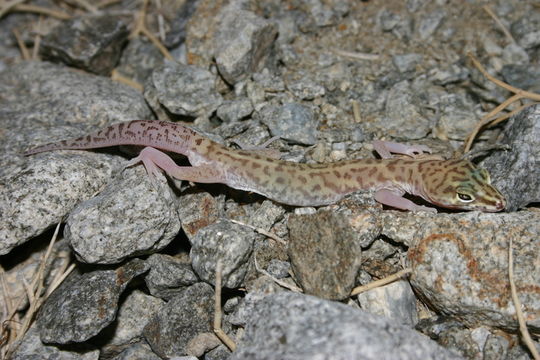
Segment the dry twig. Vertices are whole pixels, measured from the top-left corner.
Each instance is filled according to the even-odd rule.
[[[485,11],[492,17],[495,22],[511,43],[516,43],[515,39],[513,37],[506,27],[499,18],[492,10],[488,5],[484,5],[486,6],[483,6],[484,11]]]
[[[352,100],[351,103],[352,105],[353,115],[355,123],[361,123],[362,119],[361,118],[360,106],[358,101],[354,100]]]
[[[10,325],[7,329],[2,328],[2,333],[8,333],[9,337],[8,346],[4,354],[8,359],[16,349],[26,332],[30,327],[39,309],[47,298],[69,274],[75,268],[75,263],[68,267],[69,263],[69,257],[47,289],[45,289],[45,276],[47,264],[50,264],[51,256],[58,234],[60,227],[59,223],[52,237],[48,247],[30,284],[23,280],[23,282],[29,303],[29,307],[24,316],[20,328]],[[6,322],[10,324],[19,324],[13,321],[17,314],[17,311],[25,298],[21,297],[16,305],[11,307],[9,314],[6,318]]]
[[[221,326],[222,318],[221,299],[222,265],[219,259],[216,264],[215,279],[215,296],[214,319],[213,330],[217,337],[232,351],[236,351],[236,345],[233,339],[232,339],[223,331]]]
[[[287,245],[286,241],[273,233],[257,227],[241,222],[240,221],[231,219],[230,221],[237,224],[245,226],[252,229],[257,232],[270,238],[274,240],[275,240],[283,245]]]
[[[142,92],[144,89],[143,85],[138,82],[131,79],[119,73],[117,69],[113,69],[112,73],[111,74],[111,79],[127,85],[134,88],[139,91]]]
[[[256,270],[260,273],[270,278],[276,283],[284,288],[288,289],[294,292],[301,293],[303,292],[302,289],[294,285],[286,283],[286,282],[276,278],[269,273],[265,270],[259,267],[258,262],[256,256],[254,256],[254,262]]]
[[[140,10],[135,23],[135,26],[131,34],[132,38],[142,34],[148,38],[160,51],[164,57],[169,60],[173,61],[174,59],[165,46],[161,43],[159,39],[150,32],[146,26],[145,16],[147,12],[148,0],[144,0],[141,10]]]
[[[518,296],[514,280],[513,263],[513,239],[511,236],[509,239],[508,262],[508,269],[509,279],[511,291],[511,295],[516,311],[516,315],[518,320],[520,333],[521,333],[523,341],[524,341],[535,360],[540,360],[540,356],[537,350],[528,330],[524,315],[521,308],[522,306]]]
[[[1,5],[0,8],[0,19],[17,5],[22,3],[27,0],[12,0],[12,1],[4,3],[2,7]]]
[[[471,148],[473,142],[477,135],[485,126],[497,124],[511,116],[511,115],[524,108],[536,104],[534,103],[523,105],[518,109],[513,111],[509,114],[505,114],[498,117],[495,116],[505,109],[511,104],[522,99],[528,99],[536,101],[540,101],[540,94],[532,93],[510,85],[490,75],[475,57],[469,53],[468,55],[474,65],[488,80],[509,91],[515,94],[496,107],[481,119],[469,135],[463,147],[463,153],[468,152]]]
[[[350,296],[354,296],[366,291],[379,287],[380,287],[393,282],[412,272],[412,268],[406,268],[396,273],[382,279],[371,282],[368,284],[354,288],[351,292]]]
[[[365,53],[353,52],[337,49],[334,49],[333,52],[337,55],[354,59],[363,60],[367,60],[372,61],[380,59],[380,55],[376,54]]]
[[[72,16],[63,12],[59,10],[44,7],[35,5],[19,4],[12,8],[12,11],[27,12],[39,14],[50,16],[55,18],[63,20],[70,19]]]
[[[21,37],[21,36],[17,29],[14,28],[12,31],[17,41],[17,43],[21,52],[21,55],[24,60],[30,60],[31,58],[30,52],[29,51]]]

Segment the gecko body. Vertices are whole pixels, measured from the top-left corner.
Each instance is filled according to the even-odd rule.
[[[492,212],[504,209],[506,203],[502,194],[490,184],[489,173],[465,160],[417,159],[415,153],[425,151],[422,147],[411,147],[394,143],[378,142],[375,148],[384,159],[358,159],[325,164],[310,164],[290,162],[266,156],[259,152],[230,149],[209,139],[189,128],[176,123],[148,120],[137,120],[110,126],[95,133],[75,139],[39,146],[27,151],[26,155],[61,149],[88,149],[122,145],[135,145],[146,146],[137,157],[130,161],[128,166],[142,162],[150,176],[162,171],[177,179],[201,183],[222,183],[236,189],[254,192],[281,203],[298,206],[318,206],[334,203],[346,195],[359,190],[375,190],[375,200],[386,205],[405,210],[418,211],[437,211],[433,208],[419,205],[401,196],[407,193],[420,197],[430,203],[444,208]],[[163,151],[178,153],[186,156],[192,166],[179,166]],[[407,154],[411,158],[392,158],[390,152]]]

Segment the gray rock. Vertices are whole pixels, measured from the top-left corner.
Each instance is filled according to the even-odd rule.
[[[253,74],[253,80],[262,87],[264,91],[274,93],[281,92],[285,90],[285,83],[281,77],[271,73],[266,67],[260,72]]]
[[[403,73],[408,72],[413,72],[416,70],[416,66],[423,60],[423,55],[415,53],[409,53],[411,54],[396,55],[392,57],[392,61],[395,66],[399,72]]]
[[[418,33],[421,40],[425,40],[432,36],[439,27],[444,19],[445,19],[447,15],[445,9],[440,8],[430,13],[425,15],[419,22],[417,28]]]
[[[376,239],[370,246],[369,248],[365,249],[363,254],[366,259],[377,260],[384,260],[390,257],[396,253],[397,249],[395,246],[393,246],[388,242],[383,239]]]
[[[481,164],[490,171],[492,182],[504,195],[507,201],[507,211],[514,211],[529,204],[540,201],[540,183],[537,178],[540,171],[540,105],[534,105],[520,112],[509,120],[498,143],[510,145],[510,151],[496,151]]]
[[[399,15],[387,9],[382,9],[377,15],[377,20],[382,30],[387,32],[392,30],[400,23],[401,19]]]
[[[312,215],[290,215],[288,223],[290,238],[288,245],[288,252],[291,262],[292,268],[298,282],[305,292],[322,298],[342,300],[348,297],[353,286],[356,275],[362,262],[361,257],[361,248],[355,237],[353,229],[343,217],[326,211],[322,211]]]
[[[128,257],[156,252],[170,243],[180,230],[181,225],[176,209],[175,196],[164,178],[156,178],[153,183],[141,165],[135,168],[126,169],[97,196],[80,204],[69,215],[64,233],[78,258],[83,262],[90,263],[110,264],[117,263]]]
[[[278,292],[286,291],[278,285],[273,280],[266,276],[261,276],[255,280],[246,296],[242,298],[233,310],[232,313],[225,316],[226,321],[237,326],[245,327],[247,322],[251,319],[254,309],[260,301],[271,294],[280,293]]]
[[[0,74],[0,121],[5,132],[0,143],[0,149],[6,152],[21,151],[35,145],[82,135],[114,122],[152,118],[151,112],[142,95],[132,88],[112,81],[105,77],[81,73],[53,64],[45,62],[28,61],[16,64]],[[28,157],[30,161],[35,157]]]
[[[441,347],[429,339],[407,327],[396,324],[388,320],[342,304],[299,294],[285,292],[268,296],[258,303],[246,328],[246,333],[239,347],[231,356],[230,360],[249,359],[337,359],[460,359],[460,357]]]
[[[198,278],[193,271],[189,262],[172,256],[161,254],[154,254],[149,257],[147,261],[150,266],[150,270],[145,279],[146,284],[151,294],[162,299],[169,300],[182,292],[184,287],[191,285],[197,282]]]
[[[540,296],[535,290],[540,278],[540,253],[536,250],[540,244],[540,215],[532,211],[518,213],[500,214],[472,212],[460,214],[439,214],[428,221],[412,214],[390,212],[384,213],[386,224],[383,229],[383,234],[395,241],[409,244],[408,259],[413,271],[410,281],[416,292],[428,303],[439,312],[459,320],[470,327],[485,326],[516,331],[515,310],[508,289],[508,239],[512,236],[515,263],[514,276],[528,325],[532,331],[538,332],[540,328]]]
[[[465,81],[469,78],[470,73],[468,69],[464,67],[454,63],[446,66],[442,68],[435,68],[429,71],[429,80],[435,84],[443,86],[454,83],[459,82]]]
[[[501,74],[506,82],[513,86],[532,92],[540,92],[540,64],[534,65],[536,64],[517,65],[519,64],[509,64],[504,66],[501,70]]]
[[[145,87],[145,97],[156,113],[163,113],[163,110],[159,107],[163,106],[170,112],[177,115],[196,117],[210,114],[216,110],[222,102],[222,97],[215,88],[216,76],[210,72],[202,68],[191,65],[185,65],[177,63],[168,62],[163,65],[155,69],[151,78]]]
[[[291,142],[308,145],[312,145],[316,143],[317,139],[317,133],[318,121],[312,107],[301,104],[293,103],[289,103],[281,106],[268,105],[262,108],[257,115],[260,119],[270,130],[272,136],[278,136],[283,139]]]
[[[141,259],[135,259],[114,270],[98,270],[79,275],[72,275],[65,281],[47,298],[40,311],[36,321],[40,331],[41,340],[46,343],[65,344],[76,342],[82,342],[97,334],[115,319],[118,305],[118,300],[121,294],[132,279],[148,270],[148,266]]]
[[[362,309],[370,313],[383,316],[387,318],[395,321],[400,324],[407,325],[412,327],[417,324],[418,319],[416,305],[417,300],[413,291],[409,283],[406,280],[396,281],[396,282],[364,292],[358,295],[358,301]]]
[[[15,247],[24,243],[62,221],[63,217],[81,201],[89,198],[109,181],[115,167],[119,165],[119,161],[104,154],[98,154],[87,152],[70,152],[46,153],[33,156],[25,167],[20,172],[0,180],[0,247],[0,255],[7,254]]]
[[[140,342],[129,346],[125,349],[119,354],[112,358],[111,360],[161,360],[162,358],[155,354],[151,349],[149,345],[145,342]]]
[[[225,122],[233,122],[238,121],[250,115],[253,111],[253,107],[250,100],[246,98],[238,98],[240,99],[225,101],[217,110],[217,116]]]
[[[502,58],[504,63],[511,64],[522,64],[529,65],[530,61],[530,57],[524,48],[514,43],[511,43],[506,46],[503,51]],[[540,36],[540,31],[538,33]]]
[[[224,138],[229,139],[235,137],[238,139],[242,139],[244,136],[244,132],[247,131],[254,122],[249,120],[242,121],[228,122],[223,122],[218,128],[213,129],[214,133]],[[239,145],[239,148],[250,149],[251,144],[247,144],[240,140],[235,140],[231,142]]]
[[[318,27],[324,27],[334,25],[338,21],[340,17],[347,13],[350,5],[348,3],[339,1],[328,4],[323,1],[319,0],[308,0],[306,6],[308,3],[310,14]]]
[[[99,349],[95,349],[87,345],[79,345],[71,346],[69,350],[59,348],[53,345],[47,345],[43,344],[39,336],[39,332],[36,326],[34,325],[26,333],[17,349],[10,358],[12,360],[31,360],[35,359],[50,360],[98,360],[100,353]]]
[[[529,11],[519,19],[511,24],[510,30],[514,38],[517,40],[518,44],[526,49],[531,49],[540,45],[540,13],[533,11]]]
[[[215,282],[215,271],[217,262],[221,260],[222,268],[222,280],[223,286],[230,288],[235,288],[241,285],[247,272],[249,259],[253,249],[253,245],[256,235],[254,231],[247,227],[224,220],[221,220],[202,229],[191,239],[192,247],[190,253],[193,269],[201,279],[212,284]]]
[[[166,12],[166,14],[172,18],[169,22],[170,26],[165,35],[164,45],[168,48],[173,48],[183,43],[186,37],[186,27],[189,20],[195,11],[198,5],[198,1],[194,0],[174,2],[167,3],[163,3],[161,10]]]
[[[237,4],[233,3],[223,8],[218,18],[220,18],[220,31],[215,38],[216,58],[217,67],[221,75],[228,83],[233,84],[246,78],[256,71],[268,54],[268,52],[277,35],[277,26],[272,22],[256,15],[252,12],[241,9]]]
[[[147,295],[140,291],[136,290],[127,295],[120,305],[115,322],[114,321],[111,331],[113,336],[108,337],[106,346],[125,345],[142,339],[144,327],[153,316],[164,306],[165,302],[155,297]]]
[[[287,88],[293,95],[302,100],[312,100],[318,97],[325,96],[325,87],[317,83],[309,77],[305,77],[297,80],[292,80],[287,82]]]
[[[107,15],[89,16],[67,20],[63,22],[43,38],[40,49],[41,55],[50,60],[63,62],[68,65],[80,68],[97,74],[108,75],[116,65],[121,55],[121,49],[127,39],[129,33],[126,24],[118,17]]]
[[[271,227],[285,215],[285,209],[280,205],[272,201],[268,200],[264,200],[260,206],[251,214],[249,220],[249,224],[258,228],[261,228],[267,231],[270,231]]]
[[[203,283],[197,283],[185,289],[183,292],[172,299],[163,307],[146,326],[144,332],[145,337],[155,353],[164,358],[169,358],[175,356],[189,355],[187,348],[203,334],[212,333],[211,325],[213,320],[214,292],[210,285]],[[212,348],[218,345],[219,341],[216,337],[216,343]]]
[[[178,211],[182,224],[182,228],[190,240],[195,236],[200,229],[216,222],[223,215],[224,199],[214,197],[206,192],[197,192],[193,193],[185,193],[178,199]]]
[[[224,345],[221,345],[205,354],[204,359],[205,360],[228,360],[231,355],[231,351]],[[195,360],[197,359],[192,359]]]
[[[291,268],[291,264],[288,262],[275,259],[272,259],[266,269],[268,272],[270,274],[276,278],[281,279],[289,276],[289,272]]]
[[[122,53],[119,64],[119,66],[115,69],[124,76],[129,78],[143,85],[151,75],[154,69],[162,65],[163,63],[163,57],[159,50],[149,41],[142,38],[135,38],[130,40],[128,44]]]
[[[386,97],[385,112],[386,118],[381,120],[381,125],[385,130],[386,134],[397,137],[402,137],[410,139],[416,139],[423,138],[429,132],[431,127],[429,119],[423,116],[420,110],[419,100],[413,93],[408,81],[403,81],[396,84],[391,88]]]
[[[483,359],[507,359],[508,351],[510,347],[510,341],[504,335],[500,334],[489,334],[483,346]]]
[[[438,109],[436,126],[438,134],[444,134],[445,137],[455,140],[464,140],[470,133],[479,121],[475,113],[476,102],[474,101],[464,93],[454,93],[439,97],[436,104],[434,104],[435,108]]]

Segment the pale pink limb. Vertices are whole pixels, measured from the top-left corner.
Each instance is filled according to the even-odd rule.
[[[375,140],[372,144],[375,151],[384,159],[388,158],[392,158],[391,153],[401,154],[409,156],[414,158],[424,153],[432,153],[431,149],[427,146],[423,145],[410,145],[398,143],[379,140]]]
[[[194,167],[190,166],[178,166],[171,157],[157,149],[150,147],[145,147],[137,157],[128,162],[127,166],[131,166],[140,162],[142,162],[149,176],[154,180],[157,174],[159,174],[161,170],[171,177],[176,179],[202,183],[223,183],[225,180],[223,174],[213,166],[207,165],[202,165]]]
[[[414,211],[412,212],[420,211],[424,211],[428,212],[437,213],[437,210],[434,208],[418,205],[411,201],[407,199],[402,197],[404,193],[396,190],[385,189],[381,189],[376,192],[374,197],[376,201],[384,205],[390,206],[398,209],[405,210]]]

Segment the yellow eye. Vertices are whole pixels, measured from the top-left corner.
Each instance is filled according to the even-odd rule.
[[[461,202],[463,202],[468,203],[473,201],[474,199],[471,195],[463,193],[457,193],[457,196]]]

